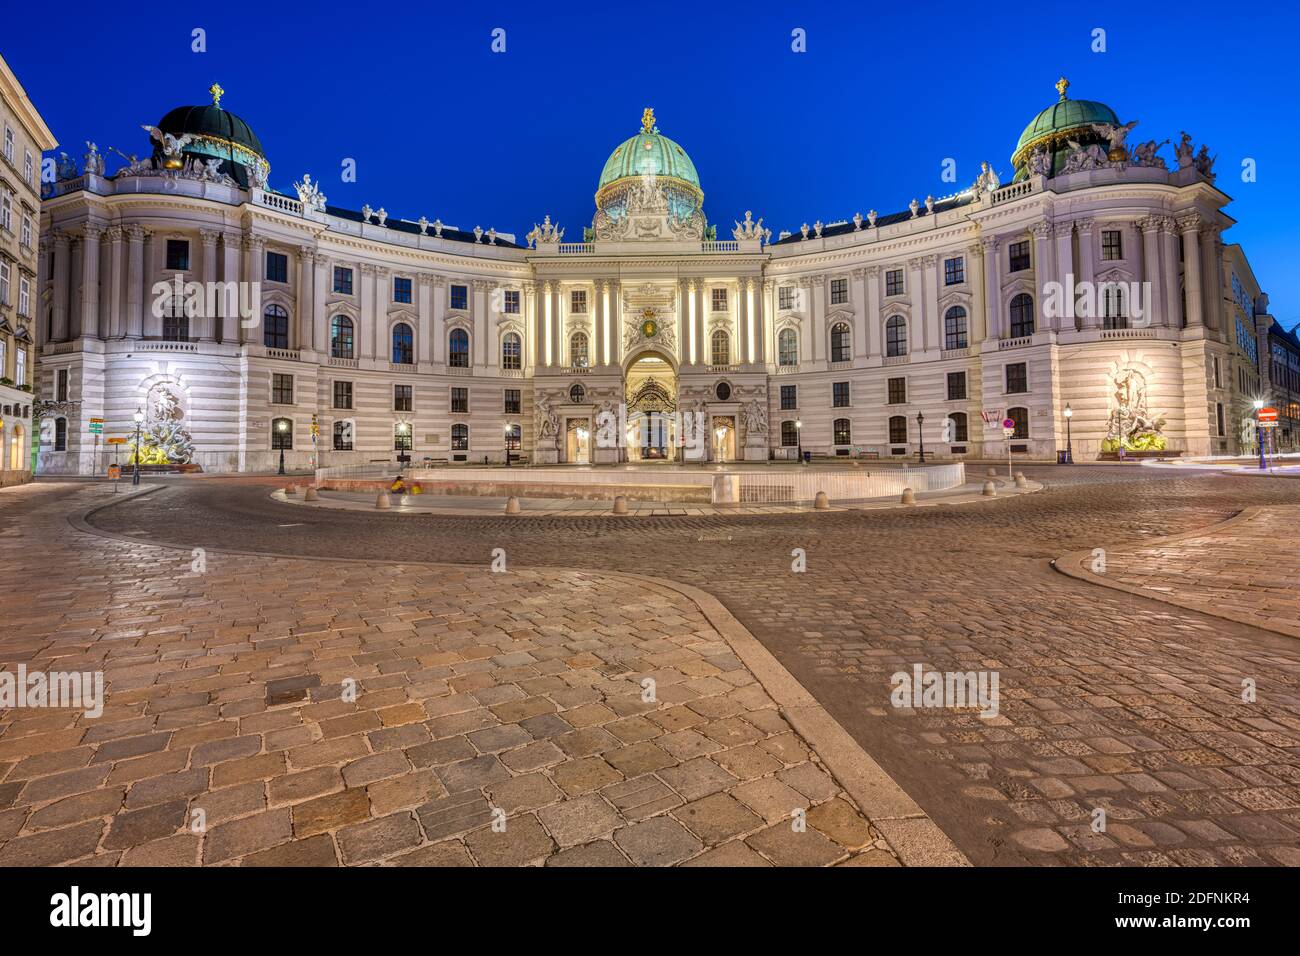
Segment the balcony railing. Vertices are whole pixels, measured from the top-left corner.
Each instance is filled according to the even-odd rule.
[[[557,243],[557,253],[561,255],[590,255],[594,254],[595,250],[594,244],[588,243]]]
[[[1157,338],[1158,334],[1156,330],[1151,328],[1135,328],[1133,329],[1103,329],[1101,333],[1101,339],[1132,339]]]
[[[910,364],[910,354],[895,356],[884,356],[882,364],[885,366],[896,366]]]
[[[359,360],[354,358],[345,358],[332,356],[327,360],[330,367],[351,368],[359,368]]]
[[[701,243],[702,252],[708,253],[713,252],[739,252],[739,241],[732,241],[705,241]]]
[[[295,350],[272,348],[266,348],[265,353],[267,358],[295,361],[300,361],[300,352]]]
[[[999,340],[998,346],[999,350],[1013,349],[1026,347],[1032,344],[1032,336],[1024,336],[1015,338]]]

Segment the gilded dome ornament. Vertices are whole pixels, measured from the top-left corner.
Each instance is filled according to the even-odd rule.
[[[655,117],[653,108],[646,107],[643,112],[641,131],[644,133],[652,133],[656,131],[655,124]]]
[[[218,83],[215,83],[207,90],[213,98],[213,106],[220,108],[220,100],[225,91]]]

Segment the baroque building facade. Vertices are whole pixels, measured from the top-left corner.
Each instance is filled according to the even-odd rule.
[[[759,461],[796,453],[914,461],[923,445],[928,458],[1055,460],[1069,442],[1078,461],[1125,449],[1196,455],[1243,451],[1254,437],[1239,426],[1268,377],[1240,371],[1250,359],[1239,329],[1271,328],[1272,320],[1239,247],[1223,244],[1229,198],[1215,184],[1212,159],[1184,133],[1170,167],[1155,140],[1130,148],[1127,125],[1105,104],[1070,98],[1062,79],[1056,100],[1028,123],[1011,159],[1016,172],[1005,186],[986,164],[975,184],[948,197],[915,199],[903,213],[867,215],[775,236],[749,213],[721,240],[705,217],[702,181],[684,148],[658,130],[652,111],[606,161],[597,184],[596,214],[579,242],[546,218],[524,237],[334,207],[307,175],[290,195],[270,189],[268,159],[251,127],[219,104],[175,109],[149,129],[154,149],[111,174],[92,145],[82,170],[64,162],[43,203],[41,393],[51,404],[42,426],[41,469],[55,474],[103,471],[104,453],[86,422],[102,417],[107,435],[129,436],[140,411],[166,460],[190,460],[209,471],[268,471],[283,455],[291,468],[433,461],[609,462],[681,458],[689,421],[706,423],[703,445],[708,459]]]

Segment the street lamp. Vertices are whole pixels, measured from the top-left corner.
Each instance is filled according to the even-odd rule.
[[[141,450],[140,446],[141,432],[141,427],[145,417],[143,410],[138,407],[137,411],[134,413],[133,418],[136,424],[135,449],[135,464],[132,482],[133,486],[140,484],[140,458]]]
[[[506,467],[510,467],[511,463],[512,455],[510,447],[510,441],[512,430],[511,423],[506,422],[503,428],[504,434],[505,456],[505,461]]]
[[[801,435],[802,421],[797,419],[795,423],[797,439],[797,451],[799,462],[803,464],[803,459],[801,439]]]
[[[288,426],[287,420],[283,419],[278,419],[276,427],[280,435],[278,443],[280,452],[278,475],[285,475],[285,451],[284,436]]]
[[[919,464],[925,464],[925,455],[923,433],[923,425],[924,419],[923,412],[918,411],[917,418],[919,446]]]
[[[1067,427],[1067,446],[1065,460],[1065,464],[1073,464],[1072,455],[1071,428],[1071,420],[1073,416],[1073,412],[1071,407],[1068,402],[1064,408],[1063,413]]]
[[[1253,404],[1256,414],[1256,436],[1259,458],[1259,464],[1260,470],[1266,470],[1266,465],[1264,447],[1264,432],[1261,426],[1260,419],[1260,413],[1264,406],[1263,400],[1259,399],[1254,399]]]

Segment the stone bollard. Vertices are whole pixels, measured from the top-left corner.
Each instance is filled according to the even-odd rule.
[[[304,501],[311,502],[320,500],[315,486],[309,486],[305,488],[304,497]]]
[[[385,510],[391,508],[391,502],[389,494],[387,491],[380,491],[377,496],[375,504],[375,508]]]
[[[1028,487],[1028,483],[1023,473],[1017,472],[1014,477],[1015,487],[1023,489]]]
[[[996,495],[996,484],[992,481],[986,481],[983,485],[982,492],[982,496],[988,497],[992,497]]]
[[[901,503],[905,505],[915,505],[916,502],[914,489],[907,487],[902,491]]]
[[[819,491],[816,495],[814,503],[815,510],[830,510],[829,500],[827,494],[823,491]]]
[[[520,504],[518,498],[515,496],[509,496],[505,506],[505,514],[510,515],[515,515],[520,514],[521,510]]]
[[[288,497],[296,496],[297,492],[296,487],[291,484],[284,487],[284,494]]]
[[[997,474],[996,469],[992,468],[988,468],[986,472],[986,477],[991,478],[995,478]]]
[[[613,501],[612,513],[616,515],[626,515],[629,513],[626,497],[618,494]]]

